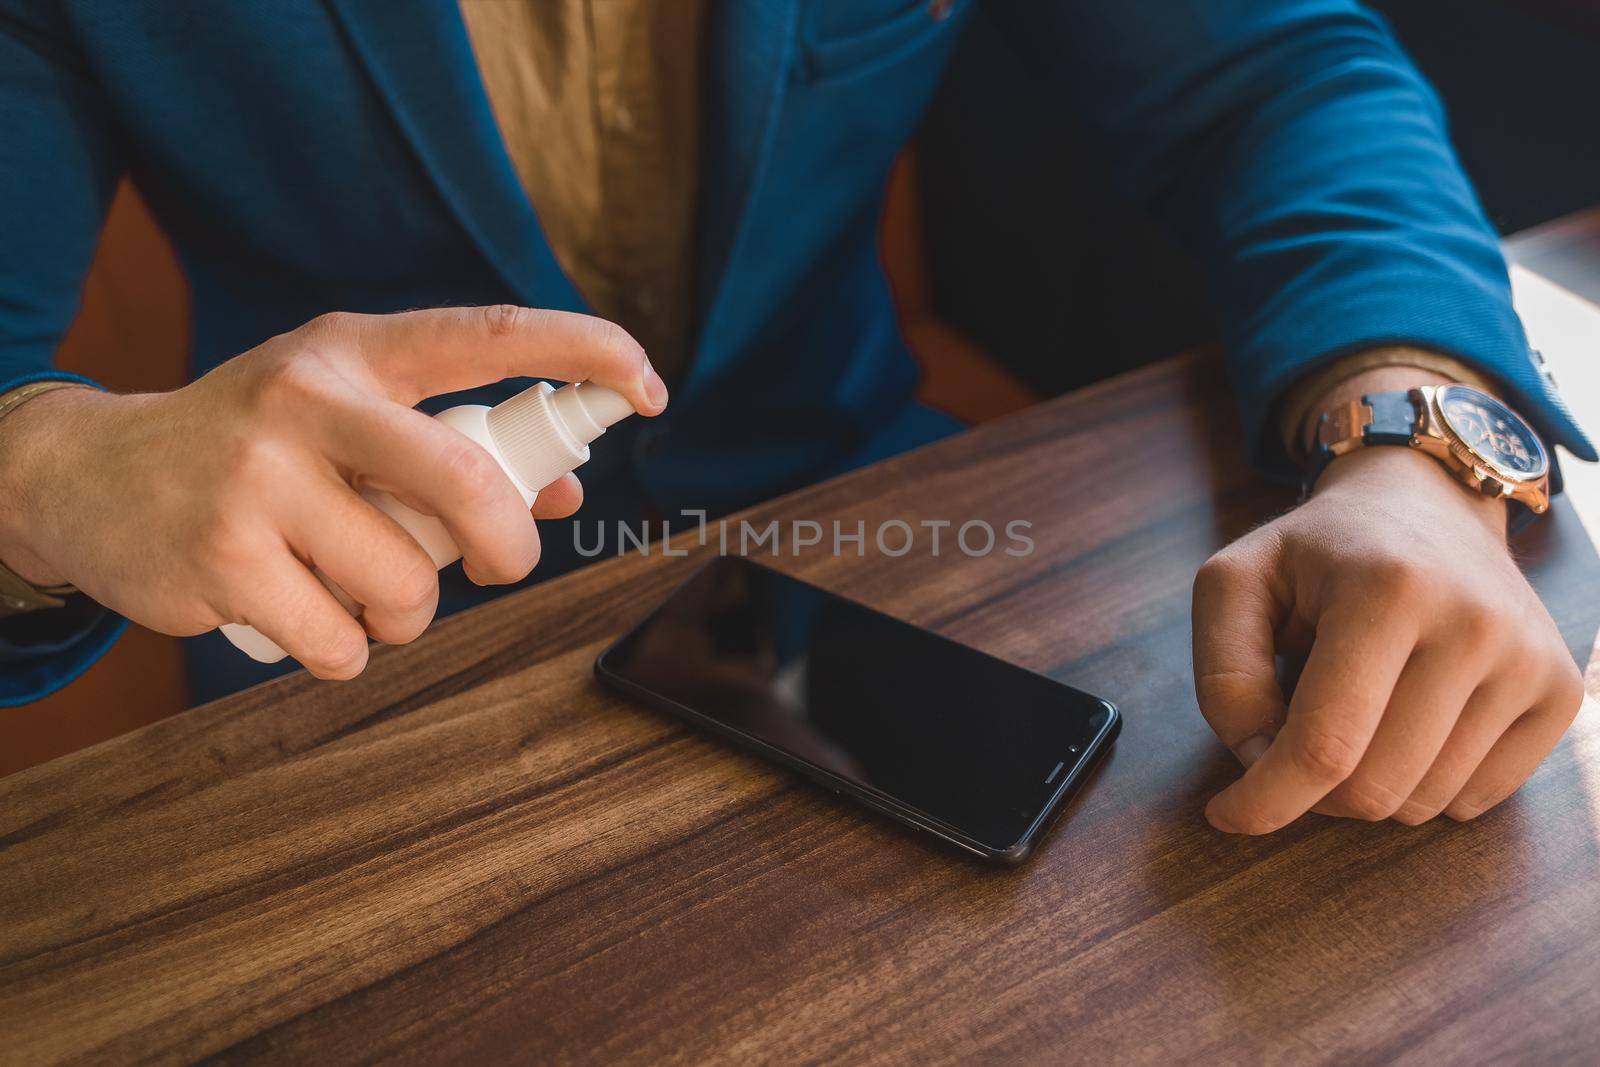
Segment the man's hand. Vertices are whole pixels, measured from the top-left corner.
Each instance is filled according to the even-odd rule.
[[[1505,504],[1473,495],[1433,459],[1404,448],[1374,446],[1333,461],[1304,505],[1247,535],[1209,560],[1195,582],[1193,615],[1196,688],[1202,714],[1247,768],[1242,778],[1210,800],[1206,818],[1222,831],[1256,834],[1277,830],[1309,810],[1352,818],[1420,823],[1441,813],[1468,820],[1504,800],[1529,776],[1571,723],[1582,701],[1583,681],[1556,627],[1505,547]],[[1285,703],[1275,669],[1274,655],[1308,657],[1291,700]],[[1373,381],[1351,383],[1352,394],[1432,383],[1426,376],[1396,385],[1391,367]]]
[[[427,626],[437,605],[438,583],[432,562],[416,541],[355,491],[369,483],[442,520],[463,552],[466,574],[481,584],[515,582],[531,571],[541,551],[533,517],[500,466],[476,442],[412,408],[422,398],[520,376],[595,381],[625,394],[640,414],[655,415],[666,405],[666,388],[632,338],[609,322],[574,314],[499,306],[422,311],[386,316],[330,314],[263,344],[174,393],[118,396],[87,390],[55,390],[25,404],[0,424],[0,560],[37,585],[69,581],[101,603],[150,628],[176,635],[197,634],[231,621],[255,626],[321,678],[352,678],[366,665],[368,635],[391,644],[412,640]],[[581,499],[581,487],[571,475],[541,492],[533,514],[544,518],[571,514]],[[366,608],[360,620],[351,617],[311,572],[319,568]]]

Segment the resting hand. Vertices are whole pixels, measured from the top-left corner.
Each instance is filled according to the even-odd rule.
[[[1583,681],[1554,622],[1519,570],[1505,543],[1506,504],[1474,495],[1431,458],[1404,448],[1374,446],[1332,461],[1307,503],[1231,544],[1202,567],[1194,588],[1194,658],[1198,703],[1210,725],[1247,768],[1242,777],[1211,800],[1205,816],[1220,831],[1256,834],[1277,830],[1309,810],[1352,818],[1420,823],[1442,812],[1454,819],[1472,819],[1513,793],[1556,744],[1581,707]],[[1302,674],[1286,704],[1274,667],[1274,655],[1307,656]]]
[[[332,314],[266,342],[178,391],[118,396],[89,390],[56,390],[29,401],[0,423],[0,560],[37,585],[71,582],[97,601],[152,629],[188,636],[231,622],[253,625],[320,677],[351,678],[366,665],[368,635],[390,643],[410,641],[427,626],[438,602],[434,564],[413,538],[355,491],[366,484],[388,491],[410,507],[440,518],[462,551],[467,575],[481,584],[515,582],[530,572],[540,555],[536,526],[514,485],[483,447],[413,408],[422,398],[521,376],[597,381],[625,395],[642,415],[661,411],[667,392],[637,344],[619,327],[587,316],[502,306],[421,311],[385,316]],[[571,475],[541,492],[533,514],[555,518],[576,509],[582,490]],[[311,571],[315,566],[366,608],[352,619]]]

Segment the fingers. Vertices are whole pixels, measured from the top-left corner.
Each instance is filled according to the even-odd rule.
[[[364,670],[368,656],[367,633],[312,573],[285,548],[257,562],[251,585],[251,599],[238,611],[226,613],[262,632],[317,677],[327,679],[350,679]]]
[[[667,389],[636,341],[622,328],[604,319],[556,310],[499,306],[429,309],[389,315],[339,315],[324,317],[320,326],[354,340],[373,372],[390,391],[391,398],[408,407],[426,397],[525,376],[572,381],[591,380],[622,393],[640,414],[654,415],[666,407]]]
[[[1480,685],[1467,701],[1448,738],[1426,773],[1394,816],[1396,820],[1412,826],[1436,817],[1460,791],[1508,727],[1520,714],[1520,701],[1512,705],[1521,687],[1501,679]]]
[[[503,584],[519,581],[531,571],[539,557],[539,540],[534,520],[510,478],[484,449],[461,433],[413,409],[379,400],[352,406],[344,419],[324,426],[326,453],[367,483],[391,492],[409,507],[440,519],[461,551],[467,576],[480,584]]]
[[[1195,580],[1193,599],[1193,647],[1196,693],[1200,710],[1220,739],[1248,766],[1258,759],[1282,724],[1286,708],[1275,669],[1275,634],[1284,610],[1267,577],[1274,571],[1269,549],[1259,553],[1219,554],[1202,567]]]
[[[584,496],[582,484],[576,475],[569,473],[540,491],[532,508],[532,515],[537,519],[560,519],[574,514],[582,504]]]
[[[1315,807],[1319,813],[1376,821],[1396,815],[1418,787],[1444,747],[1478,681],[1478,674],[1464,669],[1460,653],[1454,646],[1434,645],[1416,651],[1403,670],[1372,739],[1356,770]]]
[[[1360,764],[1414,644],[1415,634],[1399,625],[1383,625],[1372,596],[1350,596],[1335,604],[1318,620],[1316,638],[1305,669],[1291,701],[1284,727],[1261,756],[1239,780],[1212,799],[1205,812],[1212,825],[1227,832],[1258,834],[1278,829],[1301,815],[1352,774]]]
[[[284,532],[297,553],[347,593],[361,611],[360,621],[369,635],[385,643],[400,644],[416,639],[433,619],[437,607],[439,588],[436,567],[422,547],[400,526],[329,473],[328,484],[310,488],[289,506]]]
[[[1472,819],[1498,804],[1517,790],[1555,746],[1575,718],[1583,699],[1582,681],[1574,667],[1567,676],[1559,680],[1542,701],[1512,723],[1494,744],[1459,792],[1444,809],[1448,816],[1457,820]]]

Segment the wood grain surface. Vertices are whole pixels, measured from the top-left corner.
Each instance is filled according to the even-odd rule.
[[[785,570],[1118,702],[1127,720],[1115,753],[1027,866],[1012,871],[980,867],[758,761],[601,690],[590,673],[595,654],[678,582],[704,553],[615,559],[444,622],[413,646],[379,650],[362,679],[337,686],[294,675],[0,781],[0,1059],[16,1062],[190,1060],[708,1063],[881,1062],[1496,1062],[1591,1058],[1600,1029],[1600,749],[1592,708],[1523,792],[1479,821],[1407,827],[1309,818],[1262,840],[1221,836],[1202,820],[1202,802],[1238,773],[1195,709],[1189,657],[1191,576],[1210,551],[1292,501],[1246,471],[1218,363],[1195,356],[1157,365],[756,510],[766,519],[1033,522],[1034,555],[969,558],[946,542],[897,559],[813,551],[772,561]],[[1600,561],[1565,501],[1518,548],[1577,655],[1586,662],[1600,624]]]

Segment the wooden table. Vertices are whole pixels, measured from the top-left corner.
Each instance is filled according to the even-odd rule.
[[[776,561],[784,569],[1119,702],[1126,731],[1109,762],[1028,866],[1010,872],[973,865],[761,762],[602,692],[590,675],[596,652],[686,574],[699,558],[619,558],[441,624],[411,648],[380,650],[360,681],[336,686],[295,675],[0,781],[0,1060],[227,1059],[320,1062],[362,1059],[677,1062],[1406,1060],[1452,1062],[1591,1056],[1600,1032],[1600,737],[1592,707],[1523,792],[1477,822],[1408,828],[1309,817],[1263,840],[1212,832],[1200,809],[1238,770],[1198,715],[1191,686],[1189,594],[1193,571],[1215,548],[1292,500],[1246,472],[1216,362],[1194,356],[1164,363],[756,510],[765,520],[1031,520],[1038,550],[1027,559],[919,553],[898,559],[810,554]],[[1520,545],[1534,580],[1585,663],[1600,625],[1600,563],[1569,500]],[[1086,494],[1085,469],[1105,472],[1117,491]]]

